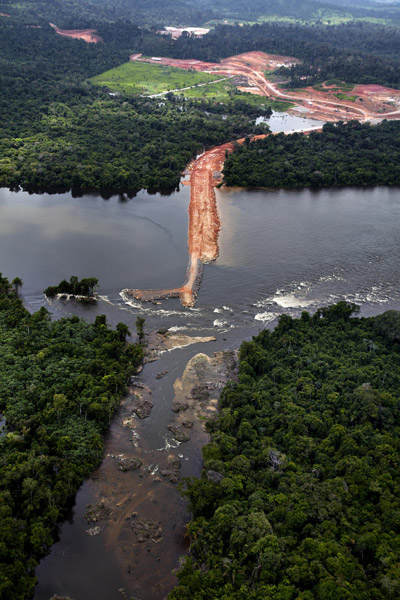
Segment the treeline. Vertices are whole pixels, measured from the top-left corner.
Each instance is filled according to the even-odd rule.
[[[66,294],[76,296],[92,297],[94,295],[94,291],[98,283],[98,278],[84,278],[80,280],[75,276],[71,276],[69,281],[63,280],[56,286],[50,286],[44,290],[44,294],[50,298],[55,296],[58,294]]]
[[[6,419],[6,433],[0,437],[0,597],[9,600],[18,600],[31,597],[35,583],[34,568],[55,540],[56,524],[63,518],[80,484],[100,462],[103,448],[102,432],[108,427],[115,410],[126,389],[128,375],[141,363],[143,351],[140,346],[126,343],[125,339],[129,332],[125,324],[119,323],[115,331],[108,328],[104,316],[98,316],[94,324],[89,324],[75,317],[52,321],[45,307],[32,315],[24,308],[8,280],[0,275],[0,412]]]
[[[189,161],[204,147],[222,143],[264,129],[254,124],[256,110],[239,101],[228,106],[229,118],[211,102],[123,97],[110,97],[107,93],[83,81],[89,77],[126,60],[130,52],[140,48],[146,34],[137,28],[127,27],[125,40],[96,45],[60,37],[50,28],[36,29],[0,24],[1,69],[0,74],[1,95],[0,102],[0,186],[21,187],[32,190],[65,189],[85,190],[102,188],[134,191],[141,188],[172,190],[178,186],[181,172]],[[116,31],[107,25],[110,38]],[[129,31],[133,36],[128,46]]]
[[[350,82],[363,83],[374,83],[396,87],[400,87],[400,29],[396,27],[384,26],[361,22],[334,26],[315,25],[311,26],[281,23],[267,23],[250,26],[246,25],[233,27],[220,25],[203,38],[182,37],[175,41],[169,40],[148,40],[145,45],[156,43],[153,48],[154,54],[182,58],[189,57],[207,61],[214,61],[236,54],[249,51],[264,51],[268,53],[292,56],[302,60],[303,64],[291,69],[283,68],[279,71],[283,78],[290,78],[292,86],[303,86],[327,79],[338,77]],[[301,80],[304,75],[307,79]]]
[[[233,154],[228,157],[224,166],[224,181],[228,186],[285,187],[300,187],[307,186],[320,187],[333,186],[400,185],[400,121],[384,121],[375,126],[352,121],[346,124],[342,122],[325,124],[320,132],[312,132],[308,135],[296,133],[290,135],[280,134],[270,136],[243,146],[237,146]]]
[[[193,512],[193,520],[189,523],[190,553],[179,573],[179,585],[169,596],[169,600],[202,600],[206,599],[253,600],[395,600],[400,597],[400,479],[398,466],[400,458],[400,313],[391,310],[374,318],[355,319],[351,316],[358,307],[341,302],[334,306],[318,310],[312,317],[305,311],[299,320],[283,314],[274,332],[265,330],[250,342],[243,343],[240,350],[239,383],[229,383],[221,395],[219,416],[210,426],[212,440],[203,450],[204,468],[201,478],[189,480],[187,493]]]
[[[254,119],[238,113],[226,119],[223,114],[212,112],[212,105],[205,102],[186,101],[174,102],[143,98],[98,96],[97,91],[92,93],[82,101],[76,100],[72,106],[68,103],[54,102],[44,110],[40,121],[32,122],[31,129],[18,136],[0,138],[0,186],[21,187],[28,190],[65,189],[83,190],[94,189],[109,189],[133,191],[143,188],[154,190],[170,190],[179,186],[180,174],[190,160],[206,146],[217,145],[253,132],[265,131],[264,125],[254,126]]]
[[[62,29],[69,29],[92,28],[94,24],[131,21],[138,25],[159,28],[165,24],[177,26],[201,25],[206,21],[213,18],[218,18],[218,14],[208,7],[202,6],[198,3],[182,0],[40,0],[26,0],[20,3],[16,3],[12,0],[0,0],[0,11],[11,15],[13,19],[23,23],[31,23],[54,22]]]
[[[245,4],[240,0],[75,0],[25,0],[19,4],[11,0],[0,0],[0,10],[12,15],[12,18],[28,23],[36,23],[40,20],[56,22],[60,27],[73,29],[91,27],[94,22],[109,22],[121,20],[130,20],[142,26],[160,27],[164,25],[185,26],[200,26],[210,21],[228,19],[255,21],[260,18],[287,18],[313,22],[335,20],[342,17],[349,18],[379,18],[395,22],[399,20],[398,6],[378,5],[371,2],[358,3],[360,6],[349,6],[347,2],[320,2],[305,0],[271,0],[267,3],[263,0],[255,0],[250,4]]]

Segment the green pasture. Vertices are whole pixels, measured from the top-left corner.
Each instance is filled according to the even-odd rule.
[[[192,71],[135,61],[123,64],[90,79],[93,84],[108,88],[112,92],[149,95],[162,93],[166,93],[172,90],[182,90],[182,92],[173,92],[177,95],[183,95],[187,98],[225,103],[233,101],[243,101],[253,106],[258,106],[263,109],[270,107],[274,110],[284,111],[291,107],[291,103],[271,100],[261,96],[238,91],[228,77],[219,82],[224,77],[216,73],[212,74]],[[218,83],[209,83],[215,81]],[[192,89],[183,89],[189,87]]]
[[[215,74],[211,74],[181,69],[143,62],[134,61],[126,63],[105,72],[90,79],[93,84],[106,87],[111,91],[132,94],[140,94],[151,95],[169,91],[175,89],[179,89],[221,79],[221,75]]]

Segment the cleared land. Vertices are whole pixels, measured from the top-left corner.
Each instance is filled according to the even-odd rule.
[[[288,67],[301,61],[293,57],[272,55],[261,52],[253,51],[224,59],[219,63],[209,63],[196,60],[188,60],[172,59],[165,57],[145,58],[138,54],[131,56],[131,62],[140,63],[155,64],[178,68],[184,70],[193,70],[221,76],[232,76],[241,78],[242,82],[237,88],[242,91],[276,100],[291,102],[297,105],[297,111],[304,115],[327,121],[347,120],[356,119],[363,121],[385,118],[400,118],[400,91],[380,86],[355,86],[336,80],[331,80],[322,85],[296,90],[284,90],[277,81],[271,81],[269,74],[279,67],[284,66]],[[335,93],[339,93],[343,96],[338,98]],[[352,95],[346,95],[348,91],[352,91]]]
[[[128,62],[106,72],[94,77],[90,80],[92,83],[106,87],[115,92],[121,92],[131,94],[138,94],[155,95],[161,93],[207,83],[221,79],[219,75],[187,70],[187,71],[177,68],[173,68],[154,61],[154,63],[146,62]]]
[[[77,30],[79,29],[71,30],[62,30],[55,25],[51,23],[49,23],[51,27],[53,27],[58,35],[75,39],[81,39],[88,43],[96,43],[103,42],[103,40],[100,36],[96,34],[96,29],[87,29]]]
[[[266,73],[283,64],[287,66],[297,61],[293,58],[268,55],[261,52],[252,52],[225,59],[220,64],[158,58],[155,62],[187,69],[193,69],[215,74],[241,76],[244,80],[242,88],[260,97],[268,97],[296,102],[298,109],[318,119],[332,121],[356,119],[366,121],[376,118],[400,118],[400,91],[378,86],[353,86],[334,79],[321,85],[287,93],[266,78]],[[218,255],[218,238],[220,223],[216,204],[215,185],[223,179],[221,173],[226,155],[233,151],[233,143],[228,143],[209,150],[189,165],[191,192],[189,208],[189,230],[188,235],[189,263],[185,282],[181,287],[161,290],[142,290],[132,289],[124,291],[142,301],[150,301],[160,298],[179,297],[184,306],[194,306],[202,274],[202,264],[216,259]],[[135,62],[140,60],[150,64],[155,59],[142,59],[139,54],[130,58]],[[343,96],[340,100],[335,96],[338,92]],[[353,95],[348,97],[346,93],[351,91]]]
[[[142,58],[140,54],[132,56],[130,61],[90,79],[93,84],[106,87],[112,92],[118,92],[130,94],[142,94],[152,96],[162,95],[169,92],[189,98],[210,100],[223,103],[231,101],[244,101],[248,104],[259,106],[262,110],[268,107],[278,111],[286,111],[293,105],[289,102],[281,100],[268,99],[264,96],[248,92],[256,92],[251,87],[247,87],[247,79],[243,79],[243,87],[234,80],[234,75],[225,70],[219,74],[217,64],[194,61],[185,61],[162,58]],[[274,61],[273,68],[281,64]]]

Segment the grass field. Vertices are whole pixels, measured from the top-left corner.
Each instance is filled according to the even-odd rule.
[[[111,91],[132,94],[141,94],[150,95],[169,91],[175,89],[179,89],[221,79],[220,75],[190,71],[159,65],[135,61],[126,63],[92,78],[90,81],[95,84],[106,87]]]
[[[262,109],[270,108],[277,111],[286,111],[293,105],[288,102],[277,100],[272,100],[266,97],[239,91],[228,81],[191,89],[183,92],[186,98],[197,99],[214,100],[217,102],[225,103],[231,101],[242,101],[253,106],[258,106]]]
[[[100,75],[93,77],[90,81],[94,84],[106,87],[113,92],[150,95],[176,90],[192,86],[197,86],[174,94],[181,94],[190,99],[209,100],[224,103],[241,100],[253,106],[258,106],[262,109],[269,107],[274,110],[284,111],[291,107],[291,103],[271,100],[261,96],[238,91],[228,77],[223,81],[217,81],[217,83],[207,83],[221,79],[222,75],[190,71],[159,65],[140,62],[135,61],[123,64]]]

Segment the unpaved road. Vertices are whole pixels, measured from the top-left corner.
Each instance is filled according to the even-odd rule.
[[[380,86],[380,91],[367,93],[362,86],[358,86],[349,94],[358,96],[357,103],[350,100],[341,100],[336,98],[333,91],[326,87],[324,93],[309,87],[297,92],[290,93],[283,91],[265,77],[265,72],[280,66],[288,66],[300,62],[292,57],[279,56],[253,51],[224,59],[219,63],[208,63],[196,60],[190,60],[172,59],[165,57],[144,58],[138,54],[130,56],[131,61],[137,60],[162,65],[211,73],[216,73],[227,76],[241,76],[246,78],[248,82],[248,91],[269,97],[286,100],[306,108],[310,116],[323,120],[331,121],[357,119],[363,121],[367,121],[372,119],[393,118],[400,117],[400,108],[393,109],[393,100],[400,106],[400,91]]]
[[[400,104],[400,91],[381,87],[374,97],[374,90],[364,90],[360,87],[355,89],[357,96],[362,98],[363,103],[362,107],[351,101],[336,101],[332,91],[321,92],[308,88],[299,93],[286,93],[277,88],[273,83],[267,80],[264,72],[274,66],[293,64],[297,60],[291,57],[282,57],[265,54],[261,52],[251,52],[225,59],[219,63],[206,63],[195,60],[182,60],[163,58],[144,59],[138,54],[131,56],[130,61],[139,60],[152,63],[232,76],[238,75],[246,77],[249,85],[249,90],[264,95],[303,104],[315,119],[332,121],[356,119],[363,121],[379,118],[400,117],[400,109],[390,110],[390,105],[395,100]],[[220,224],[216,202],[215,185],[223,180],[221,174],[226,154],[233,151],[233,143],[227,143],[207,151],[189,165],[191,192],[189,208],[189,221],[188,242],[189,258],[187,274],[185,282],[181,287],[161,290],[145,290],[129,289],[123,291],[141,301],[152,301],[163,298],[179,297],[183,306],[194,306],[202,274],[202,264],[215,260],[218,255],[218,239]],[[237,142],[242,144],[244,139]]]

